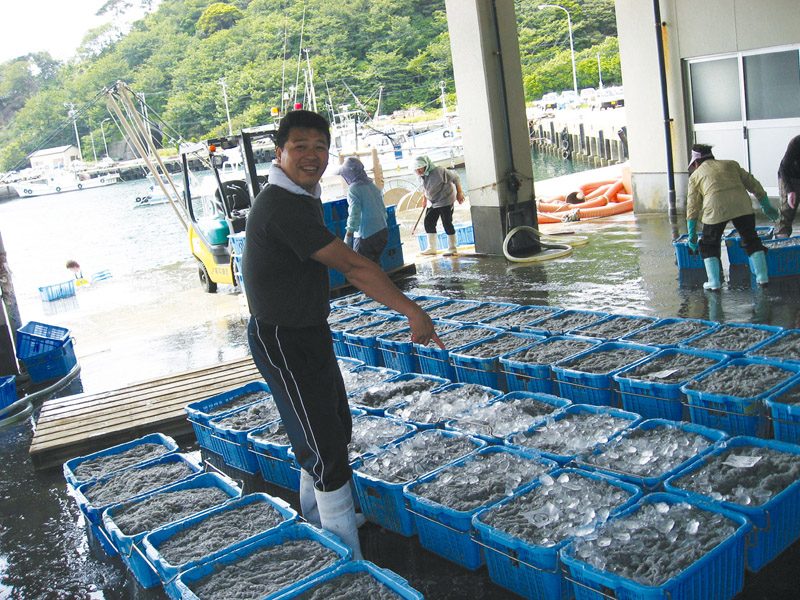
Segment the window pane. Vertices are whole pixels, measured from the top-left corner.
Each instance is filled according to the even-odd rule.
[[[741,120],[739,79],[736,57],[690,64],[690,72],[694,123],[709,123]]]
[[[797,49],[790,51],[748,56],[744,57],[747,115],[748,119],[771,119],[800,117],[800,63]]]

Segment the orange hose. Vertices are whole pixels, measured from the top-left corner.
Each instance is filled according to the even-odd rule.
[[[564,200],[564,196],[557,196],[537,203],[537,210],[541,212],[553,212],[558,211],[560,207],[567,206]]]
[[[592,182],[588,183],[578,186],[578,189],[582,191],[585,195],[595,190],[599,187],[615,183],[618,180],[613,179],[611,180],[604,180],[596,182]]]
[[[602,194],[609,202],[613,202],[619,191],[621,191],[624,187],[624,182],[620,179],[615,183],[608,188],[607,191]]]
[[[616,196],[616,201],[619,202],[627,201],[632,200],[633,196],[632,194],[620,193],[619,192]]]
[[[537,213],[537,220],[539,224],[556,223],[562,223],[562,220],[559,218],[551,216],[546,213]]]
[[[627,201],[612,203],[603,207],[591,208],[579,210],[580,219],[602,217],[609,216],[631,211],[633,210],[633,199]]]
[[[606,198],[602,196],[598,198],[580,203],[570,204],[564,203],[550,204],[542,203],[540,202],[537,207],[538,211],[550,213],[551,212],[566,212],[576,208],[580,209],[585,208],[604,206],[607,204]]]
[[[601,196],[614,184],[604,184],[585,196],[587,200],[596,198]]]

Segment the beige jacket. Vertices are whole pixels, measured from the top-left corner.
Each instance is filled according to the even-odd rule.
[[[686,216],[687,220],[700,220],[705,224],[714,224],[728,221],[739,216],[754,213],[752,202],[749,192],[759,199],[767,195],[764,189],[754,176],[739,166],[738,162],[731,160],[717,160],[712,159],[704,161],[689,177]]]

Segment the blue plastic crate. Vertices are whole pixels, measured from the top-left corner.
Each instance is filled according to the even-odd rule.
[[[425,347],[417,343],[413,344],[414,350],[417,357],[420,372],[446,378],[452,380],[456,380],[455,370],[451,358],[451,353],[456,351],[470,344],[464,344],[450,348],[441,349],[433,342]],[[486,337],[480,339],[487,339],[498,333],[502,333],[501,329],[482,326],[469,325],[465,325],[454,332],[447,332],[439,336],[442,342],[446,345],[449,334],[454,334],[463,329],[480,329],[486,331]]]
[[[16,355],[18,359],[23,360],[30,359],[37,355],[56,350],[64,346],[70,337],[70,329],[32,321],[17,330],[16,343]]]
[[[180,574],[197,565],[207,563],[226,553],[247,545],[280,528],[285,528],[297,522],[299,514],[285,501],[260,492],[231,500],[220,506],[203,512],[169,525],[164,526],[146,534],[141,543],[147,558],[153,566],[171,598],[178,598],[175,580]],[[214,540],[212,545],[208,540],[203,541],[215,550],[197,560],[188,561],[182,564],[172,564],[160,551],[161,545],[175,536],[200,524],[211,517],[255,502],[274,508],[285,519],[277,527],[254,533],[248,537],[235,542],[225,538]]]
[[[299,491],[300,485],[300,468],[290,453],[291,445],[272,443],[259,439],[254,436],[272,426],[271,424],[254,429],[247,434],[247,439],[254,455],[260,472],[265,481],[272,483],[287,489]]]
[[[646,344],[664,349],[669,348],[674,348],[685,341],[700,334],[696,332],[688,337],[681,337],[677,334],[672,337],[668,334],[666,339],[660,343],[652,342],[647,338],[655,334],[656,338],[661,334],[662,339],[664,336],[663,331],[668,332],[689,324],[694,324],[699,328],[703,328],[700,333],[706,332],[718,326],[717,322],[695,319],[671,318],[664,318],[657,321],[651,325],[621,337],[620,341]],[[668,328],[664,330],[659,330],[662,327]]]
[[[396,370],[383,367],[376,367],[368,365],[362,365],[351,370],[351,373],[358,374],[364,371],[370,371],[380,374],[375,378],[379,378],[380,382],[385,382],[400,374],[400,372]],[[356,386],[351,389],[347,388],[348,396],[349,396],[374,384],[375,383],[368,383],[366,384],[355,384]]]
[[[346,198],[342,198],[336,200],[323,202],[322,205],[323,209],[324,221],[327,224],[348,219],[348,202]]]
[[[381,257],[381,266],[384,271],[389,271],[400,267],[405,264],[402,248],[402,245],[398,245],[394,247],[387,247],[384,251]]]
[[[222,421],[236,413],[248,410],[248,407],[243,407],[211,420],[210,425],[215,442],[222,450],[221,454],[226,464],[230,466],[250,474],[256,474],[260,472],[259,461],[250,443],[248,434],[258,427],[245,430],[234,429],[225,425]]]
[[[417,480],[419,478],[399,483],[389,483],[377,478],[359,471],[365,459],[360,459],[353,464],[353,479],[358,498],[363,514],[368,520],[397,533],[408,537],[416,534],[416,525],[412,514],[408,511],[403,494],[403,489],[406,484]],[[461,437],[469,440],[474,444],[474,448],[467,456],[486,446],[486,442],[472,437],[453,432],[441,431],[419,431],[405,439],[388,445],[379,453],[374,456],[379,456],[383,453],[417,435],[440,435],[444,437]],[[421,475],[435,472],[447,465],[443,464]]]
[[[559,600],[571,597],[569,584],[560,568],[559,550],[568,544],[570,537],[551,547],[538,546],[515,537],[486,524],[481,520],[490,512],[523,495],[536,492],[541,483],[537,481],[531,485],[525,486],[505,500],[479,512],[473,516],[473,526],[479,543],[483,546],[490,577],[497,584],[523,597],[538,600]],[[616,514],[633,504],[642,496],[642,492],[635,486],[600,474],[568,469],[555,471],[551,474],[555,479],[562,473],[573,474],[596,480],[603,480],[630,493],[630,499],[611,513]]]
[[[40,295],[42,301],[48,302],[70,297],[75,296],[76,290],[76,279],[71,279],[64,282],[43,286],[38,288]]]
[[[241,256],[243,253],[245,245],[245,232],[239,232],[241,233],[230,234],[228,237],[230,243],[234,254]]]
[[[377,339],[377,335],[370,334],[370,328],[379,323],[367,325],[343,332],[343,340],[345,345],[348,349],[349,356],[363,361],[365,364],[378,367],[385,366],[380,346]],[[409,326],[407,319],[400,317],[389,317],[384,321],[379,322],[381,325],[390,322],[396,323],[398,329]]]
[[[407,581],[392,571],[378,567],[369,561],[352,561],[343,564],[333,571],[320,575],[309,581],[292,589],[288,594],[280,596],[280,600],[290,600],[312,591],[319,586],[332,582],[336,585],[336,580],[343,575],[353,573],[367,573],[390,590],[400,598],[404,600],[423,600],[424,596],[409,585]]]
[[[741,245],[741,238],[737,230],[733,229],[723,237],[726,248],[728,258],[731,265],[738,264],[749,265],[749,260],[747,254]],[[758,226],[756,231],[762,241],[773,239],[774,228],[771,226]]]
[[[576,600],[602,600],[606,598],[617,598],[629,600],[660,600],[667,598],[674,600],[706,600],[713,598],[720,600],[732,599],[742,589],[744,578],[743,553],[751,526],[740,514],[722,510],[704,502],[688,501],[693,505],[704,510],[723,514],[736,523],[735,533],[676,576],[659,586],[647,586],[591,566],[575,557],[571,543],[560,550],[560,557],[573,582],[572,589]],[[633,505],[612,518],[620,518],[636,512],[645,504],[658,502],[672,504],[687,500],[671,494],[658,493],[645,496]]]
[[[126,468],[150,463],[164,456],[179,452],[179,447],[173,438],[159,433],[153,433],[134,440],[101,450],[91,454],[74,458],[64,462],[63,471],[67,483],[76,488],[85,483],[96,479],[98,477],[82,478],[75,472],[79,467],[87,462],[108,457],[119,456],[134,448],[148,444],[154,444],[162,446],[164,450],[159,456],[137,462],[131,462],[120,468],[104,473],[103,475],[110,475]]]
[[[389,408],[384,411],[386,415],[392,417],[410,422],[420,429],[443,428],[445,422],[451,418],[450,416],[441,416],[439,420],[426,423],[414,421],[407,419],[402,416],[403,409],[409,406],[413,406],[413,402],[401,402],[394,406]],[[453,391],[463,387],[468,384],[455,382],[447,384],[430,391],[432,395]],[[502,392],[491,387],[478,385],[482,392],[486,393],[490,398],[486,404],[502,396]]]
[[[728,323],[724,324],[720,324],[712,329],[687,339],[678,346],[684,348],[686,347],[704,350],[709,350],[723,352],[732,357],[742,357],[748,352],[774,339],[781,333],[785,331],[784,327],[755,324]],[[746,329],[759,330],[763,331],[766,337],[746,348],[710,348],[699,345],[707,342],[710,337],[720,332],[735,329]]]
[[[223,452],[221,441],[214,435],[210,422],[212,418],[217,418],[225,415],[240,407],[233,407],[229,409],[219,411],[220,407],[232,402],[244,395],[255,392],[261,392],[265,394],[270,394],[268,386],[263,382],[254,382],[244,386],[194,402],[187,404],[184,409],[192,426],[200,447],[221,456]]]
[[[448,319],[461,323],[468,324],[478,324],[490,317],[482,317],[477,313],[473,316],[472,312],[489,309],[496,312],[492,316],[500,316],[511,312],[518,309],[519,305],[514,303],[500,302],[480,302],[478,305],[452,314]]]
[[[529,305],[522,305],[510,311],[479,322],[479,324],[500,328],[512,331],[521,331],[521,328],[530,324],[546,316],[552,316],[564,310],[556,307]],[[525,315],[529,315],[530,319],[524,319]]]
[[[463,383],[473,383],[504,391],[509,391],[507,385],[506,378],[501,369],[500,359],[514,352],[509,352],[502,355],[497,355],[487,358],[471,356],[469,351],[480,345],[502,336],[512,336],[529,340],[520,350],[546,338],[527,333],[503,332],[484,340],[472,343],[450,353],[450,359],[453,366],[457,381]]]
[[[175,581],[175,589],[182,600],[202,600],[191,589],[192,584],[202,578],[212,574],[217,569],[233,564],[257,551],[282,544],[289,540],[308,539],[335,552],[339,558],[330,566],[315,572],[311,572],[294,582],[287,582],[287,586],[274,591],[260,600],[273,600],[283,596],[315,578],[326,574],[341,566],[345,561],[349,561],[352,555],[352,550],[341,543],[337,537],[322,530],[302,523],[271,531],[266,535],[244,546],[220,555],[209,562],[195,566],[180,574]]]
[[[765,242],[768,273],[769,278],[800,274],[800,237],[794,236],[788,239],[795,245],[785,246],[786,240],[777,240]]]
[[[473,245],[475,242],[473,225],[471,224],[460,224],[454,226],[456,235],[457,246],[462,246]]]
[[[15,382],[15,376],[6,376],[0,377],[0,409],[5,408],[17,401],[17,394]]]
[[[800,329],[786,330],[756,346],[746,353],[744,357],[751,358],[765,358],[790,362],[800,363]]]
[[[505,376],[505,389],[512,391],[529,391],[550,394],[554,393],[552,366],[555,362],[546,364],[534,364],[518,360],[517,355],[524,353],[527,349],[522,349],[499,358],[501,376]],[[601,341],[593,338],[582,338],[578,336],[566,335],[568,336],[553,336],[534,343],[531,347],[563,340],[581,341],[587,343],[588,347],[600,345]],[[581,352],[577,351],[569,356],[574,356]]]
[[[773,429],[773,437],[777,440],[796,444],[800,444],[800,405],[792,403],[784,402],[784,396],[791,394],[795,397],[800,397],[800,379],[793,378],[765,399],[765,403],[771,417]]]
[[[119,474],[119,472],[83,484],[74,490],[76,501],[82,513],[86,516],[90,524],[102,526],[102,512],[113,504],[93,505],[86,495],[91,487]],[[192,478],[203,472],[203,466],[193,459],[181,453],[168,455],[143,465],[138,465],[126,471],[138,470],[151,468],[157,464],[172,463],[179,462],[185,464],[193,474],[180,480],[181,481]],[[156,487],[144,490],[128,498],[119,498],[118,502],[134,500],[142,496],[153,492],[178,482],[177,481],[155,482]]]
[[[446,300],[433,306],[427,307],[426,311],[432,319],[440,319],[449,320],[451,316],[455,314],[477,306],[481,303],[479,301],[465,300]]]
[[[505,443],[506,434],[500,435],[488,425],[471,418],[472,409],[457,415],[444,423],[444,429],[456,431],[482,439],[490,444],[501,445]],[[558,411],[572,404],[570,400],[549,394],[537,392],[523,391],[511,391],[489,402],[486,407],[496,406],[500,403],[513,402],[519,399],[532,399],[544,404],[550,405],[554,408],[551,413],[533,418],[533,421],[527,428],[544,421]]]
[[[643,421],[641,415],[605,406],[596,406],[584,404],[571,404],[553,414],[553,421],[557,422],[570,415],[584,413],[589,413],[597,415],[606,415],[610,418],[618,418],[627,420],[630,424],[609,436],[608,440],[614,439],[626,430],[636,426]],[[554,461],[563,466],[571,462],[581,453],[593,450],[598,444],[592,445],[570,454],[560,455],[536,447],[535,440],[538,428],[543,426],[543,422],[529,428],[526,432],[513,434],[506,437],[504,442],[507,446],[530,448],[539,452],[545,457]],[[520,437],[531,438],[534,442],[530,445],[520,442]]]
[[[367,450],[360,454],[356,454],[352,445],[355,440],[355,433],[349,449],[349,461],[351,465],[362,459],[375,455],[374,449],[381,450],[393,444],[404,440],[419,431],[419,428],[410,423],[389,417],[372,414],[363,414],[355,415],[354,413],[353,424],[354,432],[357,425],[364,422],[372,421],[376,423],[384,424],[388,422],[395,426],[398,433],[396,437]],[[351,409],[351,414],[355,409]],[[359,411],[361,413],[365,411]]]
[[[433,392],[452,383],[449,379],[431,375],[415,373],[401,373],[386,380],[384,383],[388,384],[401,382],[413,379],[423,379],[432,382],[433,387],[429,390]],[[381,417],[386,416],[386,411],[393,406],[385,406],[381,408],[366,406],[359,403],[359,392],[349,394],[349,400],[352,411],[356,407],[368,414]],[[405,402],[401,399],[394,406]],[[363,387],[360,392],[364,392]]]
[[[681,470],[698,457],[711,452],[715,444],[729,437],[725,432],[695,424],[663,419],[648,419],[623,432],[611,442],[595,448],[586,455],[578,456],[573,462],[574,466],[591,471],[605,473],[638,486],[648,493],[655,491],[662,491],[663,482],[668,478]],[[664,459],[659,461],[659,467],[667,469],[656,475],[642,476],[595,465],[586,461],[586,456],[599,454],[622,439],[630,436],[637,430],[651,430],[659,427],[668,428],[677,428],[685,432],[699,435],[708,439],[709,444],[706,449],[676,465],[668,469]]]
[[[411,330],[408,326],[408,339],[405,341],[399,341],[377,336],[376,340],[381,353],[382,362],[387,368],[391,368],[403,373],[414,373],[418,371],[418,361],[411,339]]]
[[[729,360],[728,356],[723,353],[688,349],[669,348],[662,350],[633,366],[628,367],[612,376],[618,386],[623,408],[628,411],[640,414],[645,418],[661,418],[675,421],[688,420],[688,399],[680,388],[688,381],[707,372],[711,368],[718,366]],[[638,367],[658,358],[679,354],[684,354],[708,358],[716,361],[713,365],[702,371],[675,383],[665,383],[634,378],[627,376]]]
[[[387,227],[392,227],[398,225],[396,217],[396,205],[386,206],[386,217]]]
[[[438,250],[446,250],[448,247],[447,233],[443,232],[437,232],[437,244]],[[427,250],[428,246],[428,239],[426,233],[416,235],[420,250],[421,251]]]
[[[570,309],[560,311],[552,315],[548,315],[529,324],[521,329],[523,331],[541,335],[551,336],[562,335],[574,330],[581,326],[585,326],[591,324],[595,324],[604,318],[610,316],[609,313],[603,312],[579,310],[575,310]]]
[[[723,430],[735,436],[742,436],[766,437],[769,432],[765,401],[766,398],[778,391],[781,387],[797,377],[800,372],[800,365],[793,363],[783,363],[766,359],[758,359],[736,358],[708,371],[704,375],[689,381],[680,388],[687,396],[691,421],[706,426]],[[692,386],[720,370],[744,365],[759,364],[774,366],[783,369],[787,372],[787,377],[782,383],[756,396],[744,397],[717,394],[696,390]]]
[[[420,485],[437,478],[443,471],[439,470],[405,486],[404,495],[410,511],[414,517],[420,543],[423,547],[460,565],[472,570],[476,569],[486,562],[480,545],[472,537],[474,533],[472,518],[476,513],[501,501],[499,498],[468,511],[460,511],[438,503],[415,493],[415,489]],[[487,446],[468,456],[453,462],[443,469],[462,466],[475,460],[477,456],[495,453],[509,453],[543,464],[548,472],[554,470],[559,466],[555,462],[541,457],[538,453],[532,451],[498,446]],[[521,481],[516,490],[533,482]]]
[[[616,402],[616,383],[613,379],[614,375],[625,368],[633,366],[659,350],[654,347],[626,342],[605,342],[593,348],[556,363],[551,367],[559,390],[559,395],[578,403],[607,406],[614,406]],[[577,370],[567,366],[569,362],[600,352],[617,350],[618,349],[628,349],[640,351],[648,355],[623,365],[606,373],[589,373]]]
[[[137,504],[161,493],[190,489],[217,488],[226,493],[230,499],[239,498],[242,492],[241,488],[233,482],[214,473],[205,473],[189,480],[184,481],[141,496],[134,500],[110,506],[103,513],[103,523],[111,541],[116,547],[123,561],[142,587],[146,589],[152,588],[162,583],[161,578],[145,555],[145,551],[142,540],[149,531],[143,531],[130,536],[119,529],[114,519],[117,512],[133,504]],[[205,514],[205,510],[197,514]]]
[[[33,383],[40,383],[64,377],[77,365],[77,360],[74,349],[74,342],[73,338],[69,338],[62,346],[53,350],[34,355],[25,359],[20,358],[20,363],[24,365]]]
[[[693,500],[700,500],[745,516],[754,525],[754,533],[746,548],[746,567],[752,571],[758,571],[794,542],[800,537],[800,481],[795,481],[782,491],[760,506],[747,507],[732,502],[715,500],[680,488],[679,480],[703,466],[710,457],[721,454],[728,449],[744,446],[768,447],[774,450],[796,455],[800,453],[800,446],[773,440],[764,440],[747,436],[742,436],[730,439],[718,445],[713,451],[666,480],[665,485],[666,491]],[[733,475],[728,483],[733,487]]]
[[[684,234],[672,242],[676,255],[676,261],[679,269],[704,269],[704,264],[699,252],[691,252],[688,243],[689,238],[688,234]],[[698,233],[698,240],[702,237],[702,233]]]
[[[646,327],[656,322],[657,318],[653,317],[632,315],[622,315],[614,314],[604,318],[597,322],[590,325],[586,325],[573,330],[569,333],[582,336],[590,337],[606,341],[619,341],[623,336],[628,335]],[[626,321],[631,323],[631,329],[624,332],[619,335],[600,335],[599,331],[610,324],[612,329],[615,324]]]

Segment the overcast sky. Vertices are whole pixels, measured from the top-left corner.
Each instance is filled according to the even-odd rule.
[[[3,0],[0,21],[0,63],[31,52],[46,50],[56,59],[63,61],[75,55],[75,51],[88,31],[110,21],[111,16],[95,17],[95,13],[103,6],[106,0]]]

